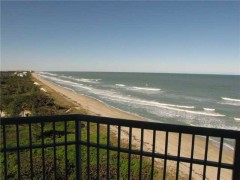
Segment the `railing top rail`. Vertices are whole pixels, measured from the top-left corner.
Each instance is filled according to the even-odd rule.
[[[235,139],[239,139],[240,137],[240,131],[234,130],[217,129],[213,128],[198,127],[182,125],[168,124],[155,122],[151,122],[135,120],[118,119],[118,118],[103,117],[86,115],[76,114],[70,114],[72,115],[68,115],[46,116],[26,117],[6,118],[2,118],[1,121],[1,125],[5,125],[22,124],[30,123],[51,122],[59,122],[67,120],[71,120],[86,121],[97,123],[113,125],[130,127],[135,128],[140,128],[144,129],[164,131],[180,133],[200,135],[217,137],[221,137]]]

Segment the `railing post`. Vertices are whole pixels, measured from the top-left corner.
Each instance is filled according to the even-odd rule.
[[[235,148],[234,159],[234,163],[233,176],[233,180],[239,180],[240,178],[240,140],[239,136],[236,140]]]
[[[81,176],[82,178],[81,165],[81,150],[80,146],[81,136],[81,121],[80,123],[78,119],[76,120],[75,121],[75,141],[76,157],[76,180],[78,180],[82,179]]]

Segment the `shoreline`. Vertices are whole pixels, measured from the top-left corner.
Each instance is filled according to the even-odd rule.
[[[143,118],[134,114],[129,113],[116,108],[106,104],[103,102],[91,97],[78,93],[75,92],[60,86],[54,83],[48,81],[41,77],[37,74],[36,73],[32,73],[32,77],[34,77],[34,78],[55,91],[60,94],[66,96],[69,100],[81,105],[82,108],[88,111],[89,114],[94,115],[110,117],[115,118],[129,119],[134,120],[143,120]]]
[[[88,114],[93,115],[134,120],[145,120],[142,117],[122,111],[118,109],[108,105],[96,99],[77,93],[53,83],[46,80],[35,73],[32,73],[32,77],[39,81],[44,85],[58,93],[65,98],[71,101],[80,106],[88,112]],[[205,147],[205,141],[203,138],[195,136],[194,153],[194,158],[200,159],[204,159]],[[182,142],[183,148],[181,145],[181,157],[191,157],[191,145],[192,139],[191,135],[182,134]],[[177,133],[169,133],[168,155],[177,155],[178,139],[179,138]],[[156,152],[164,154],[165,146],[165,132],[157,132],[156,142],[162,142],[161,143],[156,143]],[[144,130],[144,150],[151,152],[152,150],[152,130]],[[209,147],[208,160],[217,161],[218,157],[219,148],[213,143],[209,143]],[[202,179],[202,173],[203,169],[201,165],[193,165],[193,170],[192,175],[193,179]],[[141,134],[140,130],[134,129],[132,132],[132,143],[139,148],[140,144],[140,140]],[[179,170],[183,176],[183,177],[188,176],[189,172],[189,164],[180,162]],[[232,153],[225,150],[223,152],[222,162],[226,162],[231,163],[233,158]],[[217,168],[208,167],[206,177],[210,179],[215,179],[217,172]],[[231,179],[231,172],[222,169],[221,174],[221,179]],[[175,171],[176,166],[176,162],[171,161],[167,161],[167,170]],[[129,128],[122,128],[122,138],[128,140]],[[161,167],[163,163],[161,159],[156,159],[157,164]],[[117,127],[111,127],[111,129],[117,134]]]

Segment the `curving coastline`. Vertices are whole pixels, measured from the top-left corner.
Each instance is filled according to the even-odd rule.
[[[32,77],[45,86],[54,90],[55,92],[60,94],[69,100],[73,101],[86,110],[89,114],[116,118],[120,118],[134,120],[144,120],[141,117],[128,113],[107,105],[95,99],[80,94],[59,86],[42,78],[38,75],[36,73],[32,73]],[[203,159],[205,150],[205,139],[197,136],[196,135],[195,142],[194,158]],[[182,139],[181,156],[186,157],[190,157],[191,144],[192,138],[190,135],[183,134]],[[178,134],[174,133],[169,133],[168,154],[176,155],[177,150],[178,138]],[[146,130],[144,134],[144,151],[151,151],[152,147],[152,131]],[[164,153],[165,147],[162,145],[165,138],[165,132],[158,132],[156,141],[162,143],[156,143],[156,152]],[[218,156],[219,148],[211,142],[209,145],[209,155],[208,160],[212,160],[214,161],[218,160]],[[192,175],[194,179],[203,179],[201,174],[202,170],[202,166],[194,165]],[[134,129],[132,133],[133,135],[133,143],[138,147],[139,145],[141,134],[140,130]],[[189,165],[186,163],[180,163],[180,174],[184,177],[188,175],[189,171]],[[232,162],[232,153],[234,152],[224,150],[223,157],[222,156],[223,162]],[[217,172],[217,168],[207,168],[207,177],[210,179],[215,179]],[[221,175],[221,179],[230,179],[232,173],[228,171],[222,171]],[[128,128],[122,128],[122,138],[128,139]],[[175,169],[176,163],[168,160],[168,169]],[[163,166],[162,160],[156,160],[159,166]],[[117,128],[111,126],[111,130],[117,132]]]

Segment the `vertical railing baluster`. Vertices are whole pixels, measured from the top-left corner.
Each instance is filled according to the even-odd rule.
[[[129,139],[128,141],[129,145],[128,149],[125,148],[121,149],[121,125],[116,125],[117,120],[112,125],[102,119],[98,122],[93,118],[92,120],[86,122],[87,126],[86,130],[87,136],[87,143],[81,140],[81,120],[75,120],[76,170],[76,180],[85,178],[87,173],[87,179],[91,179],[92,172],[96,167],[92,167],[91,154],[91,150],[97,147],[97,179],[101,179],[101,175],[105,174],[106,179],[110,179],[112,176],[112,162],[116,162],[111,159],[112,151],[115,151],[117,155],[117,179],[121,179],[121,153],[128,153],[128,177],[125,179],[131,179],[133,175],[132,159],[135,155],[133,154],[139,155],[139,180],[143,179],[142,172],[144,161],[144,156],[150,157],[151,165],[151,169],[149,172],[149,179],[153,180],[156,172],[154,168],[157,158],[164,159],[163,170],[163,179],[168,179],[167,167],[169,159],[176,162],[176,179],[179,179],[180,175],[180,170],[181,162],[189,163],[189,173],[188,178],[192,180],[194,173],[194,164],[203,166],[202,178],[207,180],[208,167],[218,168],[216,175],[217,179],[221,179],[223,168],[233,171],[232,180],[240,180],[240,138],[238,137],[239,133],[236,131],[223,131],[211,129],[207,132],[204,128],[199,131],[189,131],[189,129],[184,130],[184,129],[178,131],[178,136],[177,155],[168,155],[169,149],[169,141],[171,137],[171,127],[166,129],[164,154],[157,153],[156,146],[157,139],[156,134],[161,131],[163,127],[154,127],[151,123],[146,126],[147,129],[151,129],[153,134],[152,145],[152,149],[150,153],[144,151],[144,134],[145,130],[141,124],[130,123],[125,127],[129,129]],[[12,122],[8,123],[5,118],[2,121],[2,148],[0,149],[3,159],[2,163],[3,167],[3,178],[8,179],[9,164],[7,155],[13,153],[16,159],[16,173],[17,179],[21,179],[23,167],[21,161],[23,157],[22,153],[29,150],[30,155],[29,159],[29,179],[35,179],[35,167],[34,152],[39,150],[40,156],[40,160],[41,179],[48,179],[48,168],[47,164],[49,160],[47,158],[49,148],[53,154],[54,168],[54,179],[58,179],[57,174],[58,165],[57,154],[58,146],[65,147],[65,171],[61,172],[65,175],[64,179],[67,179],[69,174],[68,153],[68,143],[72,144],[67,136],[67,121],[64,121],[64,134],[65,132],[64,142],[60,143],[57,142],[58,132],[56,123],[61,120],[55,121],[55,118],[46,117],[47,122],[40,118],[30,118],[31,122],[24,119],[20,122],[17,118],[13,118]],[[236,140],[233,164],[227,162],[223,164],[224,144],[225,138],[231,138]],[[218,158],[217,162],[208,161],[208,150],[211,144],[210,141],[210,137],[216,137],[220,137],[219,155],[217,154]],[[188,133],[192,135],[190,158],[181,157],[182,137],[184,133]],[[196,156],[196,148],[195,144],[199,135],[206,135],[205,146],[204,148],[205,152],[203,159],[194,159],[194,152]],[[7,147],[8,133],[7,125],[12,125],[16,133],[13,131],[16,136],[13,137],[16,142],[16,147]],[[134,128],[138,128],[141,132],[140,139],[140,150],[134,150],[132,145]],[[107,124],[107,144],[103,145],[100,144],[100,122],[105,124]],[[46,141],[44,132],[48,126],[48,124],[52,125],[53,139],[52,144],[48,144]],[[25,133],[29,138],[26,146],[21,145],[22,129],[22,124],[25,124],[29,131]],[[100,147],[107,151],[106,168],[104,165],[104,173],[101,172],[101,151]],[[83,144],[85,151],[87,148],[87,164],[84,163],[84,170],[86,167],[86,172],[82,173],[81,153],[82,149]],[[118,130],[117,145],[111,141],[111,126],[118,126]],[[92,132],[93,132],[90,125],[93,123],[97,125],[97,145],[91,141]],[[40,135],[39,144],[35,145],[35,141],[33,135],[35,135],[34,127],[35,122],[40,130],[35,134]],[[123,124],[127,124],[125,121]],[[226,134],[220,134],[226,132]]]
[[[145,129],[141,128],[141,138],[140,153],[140,161],[139,176],[139,180],[143,179],[142,178],[142,157],[143,159],[142,155],[143,151],[144,137],[144,130]]]
[[[167,155],[168,151],[168,135],[169,135],[167,130],[165,140],[165,151],[164,164],[163,175],[163,179],[166,179],[166,169],[167,161],[167,157],[168,153]]]
[[[65,179],[68,179],[68,155],[67,150],[68,152],[67,143],[67,120],[65,120],[64,123],[64,128],[65,140],[64,138],[65,144]]]
[[[41,141],[42,145],[41,143],[42,149],[42,167],[43,165],[42,169],[43,175],[43,179],[45,179],[45,159],[44,144],[44,123],[42,120],[41,125],[41,137],[42,143]]]
[[[118,148],[117,163],[117,179],[119,180],[120,178],[120,154],[121,140],[121,126],[118,126]]]
[[[30,168],[31,174],[31,178],[32,180],[34,175],[33,170],[33,164],[32,149],[32,132],[31,123],[29,123],[29,139],[30,153]]]
[[[208,148],[209,140],[209,136],[206,136],[206,140],[205,149],[204,164],[203,173],[203,177],[205,180],[206,174],[206,163],[208,155]]]
[[[17,122],[16,127],[16,134],[17,148],[17,155],[18,169],[18,178],[19,180],[21,175],[20,172],[20,164],[21,166],[20,161],[20,152],[19,147],[20,149],[19,145],[20,147],[19,142],[19,125]]]
[[[132,141],[132,127],[130,127],[129,130],[129,147],[128,162],[128,179],[131,179],[131,155]]]
[[[76,143],[75,141],[76,145],[75,143],[76,148],[75,146],[76,150],[76,179],[78,180],[82,179],[82,175],[81,160],[81,149],[80,145],[81,137],[81,120],[80,122],[77,118],[77,120],[75,120],[75,139]]]
[[[178,151],[177,158],[178,158],[177,162],[176,175],[176,180],[178,180],[179,176],[179,165],[180,161],[179,161],[181,150],[181,139],[182,133],[179,133],[178,144]]]
[[[100,151],[99,153],[100,147],[100,137],[99,139],[100,131],[99,133],[100,130],[99,123],[97,123],[97,179],[100,179],[100,174],[99,173],[100,169],[99,164],[99,157],[100,159],[99,155]]]
[[[88,179],[87,177],[88,180],[90,179],[90,124],[88,120],[87,122],[87,175]]]
[[[233,175],[233,180],[239,180],[240,178],[240,137],[237,137],[236,141],[235,142],[235,147],[234,152],[235,150],[234,155],[234,162],[233,166],[234,164]]]
[[[4,174],[5,180],[7,179],[7,173],[8,175],[7,170],[7,162],[6,147],[6,129],[4,128],[6,128],[4,124],[3,127],[3,141],[4,155]]]
[[[153,130],[153,135],[152,150],[152,158],[151,173],[151,180],[155,179],[154,178],[154,158],[155,160],[154,156],[155,152],[155,148],[156,134],[156,130]]]
[[[195,138],[195,134],[193,134],[192,137],[191,153],[191,157],[190,168],[189,175],[189,179],[192,179],[192,172],[193,160],[194,152]]]
[[[55,122],[54,120],[52,124],[53,126],[53,143],[54,157],[54,175],[55,179],[57,179],[57,175],[56,171],[57,173],[56,162],[56,133],[55,126]]]
[[[219,179],[220,180],[221,168],[222,157],[223,143],[223,137],[221,137],[220,146],[219,154],[219,158],[218,162],[219,164],[218,168],[217,179]]]
[[[109,152],[110,138],[110,126],[111,125],[107,124],[107,179],[109,179],[109,157],[110,159]]]

